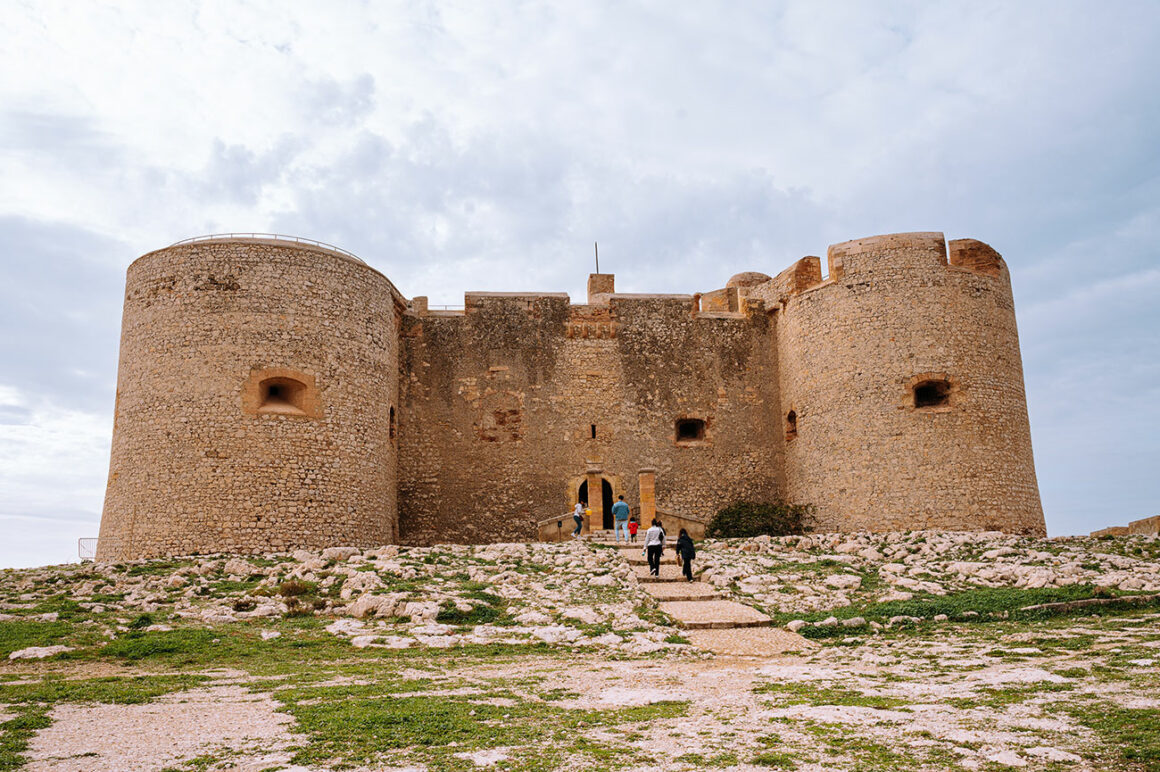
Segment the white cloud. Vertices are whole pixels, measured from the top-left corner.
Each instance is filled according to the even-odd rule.
[[[96,536],[99,526],[100,508],[107,476],[112,423],[110,416],[72,410],[51,400],[33,399],[11,386],[0,384],[0,501],[0,522],[6,537],[0,541],[0,566],[31,565],[61,562],[75,558],[76,538]]]
[[[1109,372],[1152,377],[1143,362],[1160,360],[1153,303],[1160,179],[1160,8],[1151,3],[981,2],[702,4],[649,0],[546,3],[229,1],[46,3],[23,0],[0,15],[0,241],[0,348],[6,381],[28,405],[3,405],[7,416],[36,415],[33,433],[9,438],[45,467],[22,467],[22,480],[44,481],[54,459],[111,412],[121,271],[134,256],[187,236],[224,231],[279,231],[322,239],[358,253],[408,292],[453,305],[474,289],[563,289],[580,298],[594,240],[625,291],[710,290],[739,270],[777,271],[804,254],[823,254],[827,244],[882,232],[935,229],[988,241],[1005,255],[1013,270],[1045,501],[1066,488],[1070,507],[1104,507],[1101,485],[1122,490],[1100,514],[1068,521],[1095,526],[1137,514],[1148,487],[1112,464],[1084,495],[1070,492],[1097,448],[1068,441],[1067,405],[1089,393],[1103,396],[1105,427],[1134,423],[1130,399]],[[87,481],[59,486],[83,492],[49,507],[93,513],[100,507],[100,486]],[[1118,442],[1143,452],[1148,440],[1114,434]],[[80,427],[73,441],[63,427],[73,419]]]

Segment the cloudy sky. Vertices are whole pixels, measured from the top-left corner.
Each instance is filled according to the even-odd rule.
[[[341,245],[389,276],[406,295],[429,294],[432,303],[461,304],[463,290],[548,290],[582,296],[595,239],[621,291],[691,292],[714,288],[742,269],[773,273],[831,243],[881,233],[929,229],[988,242],[1006,257],[1013,275],[1039,481],[1051,535],[1078,533],[1160,512],[1160,4],[1153,2],[715,2],[578,0],[574,2],[31,2],[0,0],[0,442],[0,568],[74,560],[77,537],[96,536],[107,470],[124,269],[137,255],[186,237],[224,231],[266,231],[306,236]]]

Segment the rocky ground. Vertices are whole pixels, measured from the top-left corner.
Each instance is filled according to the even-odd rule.
[[[65,770],[580,769],[977,769],[1160,770],[1160,598],[1160,541],[1139,537],[1046,540],[990,534],[916,532],[722,540],[700,544],[696,569],[725,596],[755,607],[798,634],[787,647],[725,656],[697,647],[644,591],[618,550],[582,543],[325,550],[288,555],[208,556],[106,565],[89,564],[0,572],[0,769]]]

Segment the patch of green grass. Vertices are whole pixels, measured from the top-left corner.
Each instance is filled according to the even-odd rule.
[[[178,569],[183,567],[188,564],[188,561],[161,559],[149,561],[143,564],[129,567],[126,573],[130,576],[149,576],[171,574]]]
[[[560,619],[562,623],[583,631],[584,635],[588,637],[598,637],[614,631],[611,623],[588,623],[578,620],[570,618]]]
[[[884,623],[894,616],[907,616],[928,620],[943,613],[957,624],[972,624],[1016,620],[1029,621],[1095,615],[1122,615],[1131,602],[1127,593],[1122,607],[1114,604],[1073,609],[1050,609],[1028,612],[1018,610],[1028,606],[1108,596],[1093,585],[1078,584],[1059,588],[975,588],[942,596],[917,592],[911,600],[876,603],[855,603],[849,606],[800,615],[781,613],[774,615],[777,622],[784,623],[796,618],[819,621],[831,615],[840,619],[861,616],[868,620]],[[805,637],[815,639],[848,636],[848,630],[842,627],[819,627],[807,626],[798,632]],[[1131,609],[1160,608],[1160,599]],[[979,616],[963,616],[967,612],[975,612]]]
[[[444,624],[461,625],[491,624],[504,625],[516,624],[506,612],[507,601],[499,596],[478,589],[469,591],[467,597],[477,602],[473,604],[471,609],[466,611],[460,611],[452,601],[444,601],[441,605],[440,610],[436,617],[436,621]]]
[[[757,753],[750,762],[756,765],[784,769],[795,769],[797,765],[794,755],[779,751],[768,750]]]
[[[1085,703],[1073,702],[1063,702],[1053,705],[1052,709],[1066,713],[1095,732],[1104,743],[1100,761],[1110,762],[1119,761],[1126,762],[1132,770],[1138,769],[1144,772],[1160,772],[1160,710],[1152,708],[1125,708],[1109,701],[1092,700]]]
[[[27,763],[23,754],[27,747],[29,741],[37,731],[47,728],[52,722],[47,715],[48,707],[29,707],[19,712],[17,716],[0,724],[0,770],[16,770],[21,768]]]
[[[0,621],[0,657],[6,660],[9,654],[15,651],[34,646],[47,646],[58,644],[72,632],[73,626],[66,621],[50,622],[40,622],[20,620]]]
[[[644,604],[635,607],[634,614],[644,621],[657,626],[673,626],[673,619],[656,607]]]
[[[992,687],[985,688],[972,697],[947,698],[946,703],[961,709],[969,709],[982,706],[1001,709],[1013,704],[1021,704],[1045,694],[1065,692],[1071,692],[1075,689],[1075,685],[1071,683],[1060,683],[1045,682],[1006,688]]]
[[[251,592],[259,586],[262,577],[238,581],[222,580],[211,583],[207,586],[209,594],[218,597],[227,595]]]
[[[503,746],[538,747],[547,743],[571,748],[604,764],[621,751],[603,744],[585,745],[583,727],[635,726],[649,721],[686,715],[687,702],[664,702],[612,711],[569,710],[539,702],[518,702],[512,705],[497,705],[482,701],[496,696],[515,697],[508,692],[468,695],[414,694],[430,684],[419,682],[380,680],[372,684],[311,687],[275,690],[272,695],[284,704],[283,710],[293,715],[308,739],[295,756],[296,763],[312,763],[338,759],[345,764],[366,763],[402,749],[438,755],[453,745],[458,753],[465,749]]]
[[[92,702],[118,704],[137,704],[149,702],[158,696],[199,686],[209,680],[207,676],[190,674],[86,678],[82,679],[47,678],[34,683],[10,684],[0,684],[0,703],[17,704],[25,703],[44,704]]]
[[[555,688],[540,692],[538,696],[545,701],[558,701],[575,699],[581,697],[580,693],[561,687]]]
[[[446,651],[433,652],[425,648],[391,650],[374,648],[354,649],[348,641],[324,631],[331,619],[313,616],[270,618],[232,624],[214,629],[180,628],[170,631],[136,631],[125,633],[105,646],[95,645],[64,655],[72,659],[111,659],[126,662],[148,663],[150,667],[191,668],[213,668],[236,667],[254,675],[299,674],[318,668],[333,668],[337,662],[344,667],[369,668],[376,665],[381,668],[396,663],[421,665],[425,659],[449,657]],[[457,663],[477,662],[501,662],[528,656],[557,656],[563,649],[544,643],[526,644],[467,644],[456,648],[453,655]],[[266,641],[259,636],[260,629],[272,629],[282,632],[282,637]]]
[[[57,612],[62,619],[70,619],[82,615],[84,611],[79,603],[62,593],[48,598],[36,605],[32,612],[38,614]]]
[[[1070,651],[1090,649],[1096,643],[1096,636],[1083,634],[1081,635],[1071,635],[1067,637],[1037,637],[1028,642],[1028,645],[1048,649],[1060,649]]]
[[[296,717],[300,731],[308,735],[309,741],[295,756],[295,762],[308,763],[338,758],[351,762],[367,761],[382,752],[416,746],[441,747],[451,744],[467,748],[531,743],[536,733],[532,722],[510,720],[510,709],[491,705],[476,704],[459,697],[411,696],[384,700],[376,696],[346,695],[332,688],[327,690],[330,698],[304,703],[294,702],[287,704],[286,710]],[[287,695],[277,694],[278,699],[285,700]]]
[[[692,765],[698,768],[724,768],[736,766],[739,762],[738,757],[732,753],[719,754],[714,756],[706,757],[701,754],[695,753],[687,753],[675,758],[674,761],[680,762]]]
[[[774,682],[764,684],[753,689],[755,694],[778,695],[778,705],[794,705],[798,704],[817,705],[847,705],[867,707],[878,709],[896,709],[912,704],[907,700],[879,695],[870,695],[841,687],[818,687],[807,683],[789,682]]]
[[[185,655],[204,654],[209,647],[214,645],[215,639],[220,640],[217,633],[208,630],[194,629],[181,629],[177,630],[125,634],[109,643],[101,652],[103,656],[135,661],[171,655]]]
[[[846,726],[840,724],[809,721],[804,721],[797,724],[798,728],[813,735],[821,741],[830,754],[854,760],[853,762],[845,761],[837,768],[846,769],[855,769],[861,772],[893,772],[897,770],[922,768],[923,762],[912,753],[901,753],[888,746],[870,740],[863,736],[851,734]]]
[[[135,630],[141,630],[154,624],[153,616],[147,613],[142,613],[129,623],[128,628]]]
[[[690,704],[686,701],[660,701],[647,705],[622,708],[614,711],[599,711],[592,715],[591,720],[595,723],[612,726],[626,723],[637,724],[660,719],[676,718],[686,716]]]

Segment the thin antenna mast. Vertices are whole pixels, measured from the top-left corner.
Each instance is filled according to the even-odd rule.
[[[596,267],[596,273],[600,274],[599,265],[598,242],[594,242],[595,253]]]

